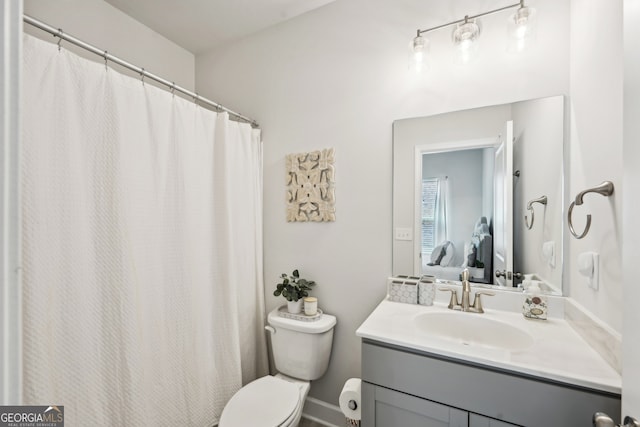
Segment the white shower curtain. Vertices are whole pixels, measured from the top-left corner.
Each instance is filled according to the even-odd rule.
[[[24,403],[64,405],[67,425],[161,425],[210,426],[216,423],[227,400],[245,382],[266,373],[266,348],[263,330],[264,312],[262,273],[261,148],[259,131],[163,91],[35,38],[24,35],[22,172],[24,328]]]

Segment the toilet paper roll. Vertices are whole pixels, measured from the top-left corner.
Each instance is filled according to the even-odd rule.
[[[361,420],[361,380],[358,378],[350,378],[345,383],[339,398],[339,405],[341,410],[346,417],[353,420]]]

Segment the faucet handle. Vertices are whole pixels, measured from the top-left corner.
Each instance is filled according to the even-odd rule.
[[[457,290],[455,288],[445,287],[440,287],[442,288],[438,288],[438,290],[443,291],[449,291],[451,292],[451,296],[450,301],[448,307],[449,309],[453,309],[456,307],[460,306],[460,304],[458,300]]]
[[[494,296],[495,294],[494,292],[486,291],[477,291],[474,297],[474,301],[472,306],[475,312],[480,313],[484,313],[484,312],[481,299],[481,295]]]

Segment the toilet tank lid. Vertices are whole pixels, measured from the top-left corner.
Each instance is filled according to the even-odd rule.
[[[268,314],[268,323],[272,326],[305,333],[323,333],[329,331],[336,325],[337,321],[335,316],[324,313],[322,315],[319,319],[311,321],[306,321],[291,319],[283,317],[278,314],[278,308],[276,308]]]

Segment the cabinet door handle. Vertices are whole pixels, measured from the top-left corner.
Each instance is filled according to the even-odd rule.
[[[616,427],[616,425],[612,419],[607,414],[600,412],[596,412],[593,416],[593,427]]]
[[[640,421],[634,418],[629,416],[625,416],[624,420],[624,424],[620,427],[640,427]]]
[[[633,417],[627,416],[624,419],[624,424],[619,425],[614,422],[612,418],[605,413],[600,412],[596,412],[593,416],[593,426],[596,427],[640,427],[640,422]]]

